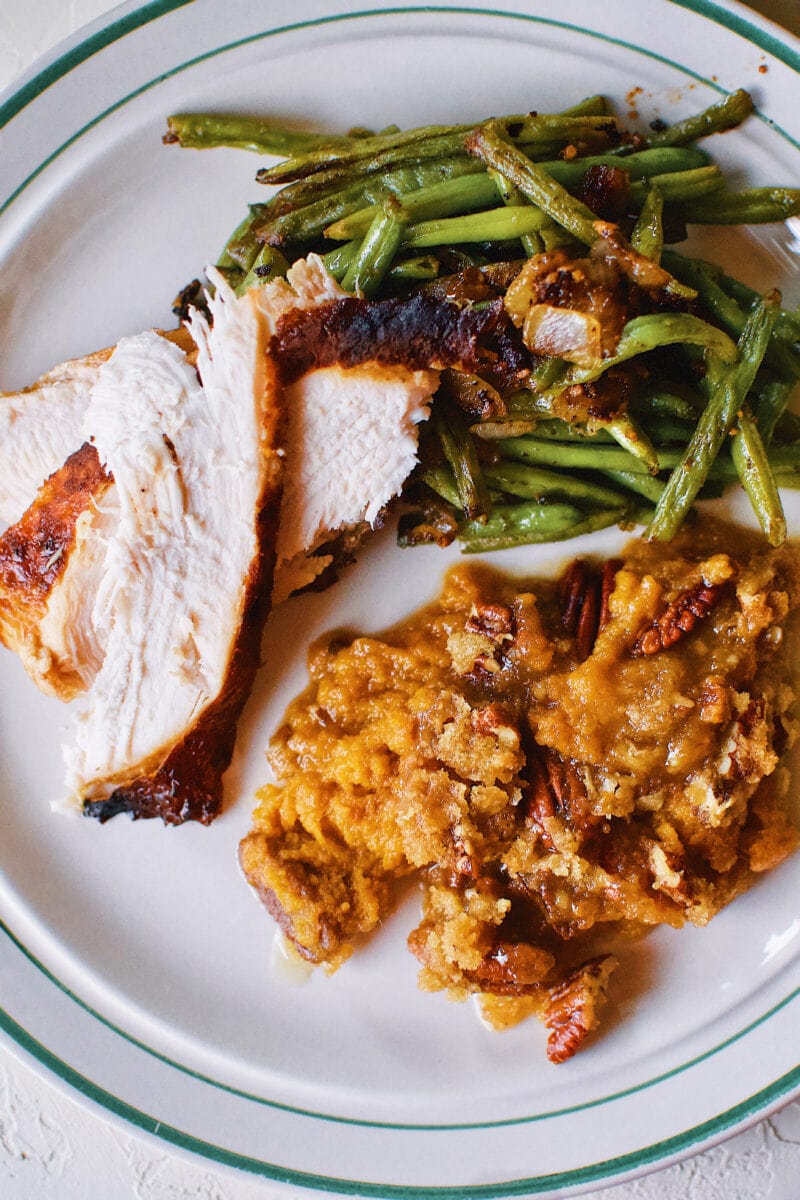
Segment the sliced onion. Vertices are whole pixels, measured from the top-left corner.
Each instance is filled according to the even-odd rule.
[[[537,295],[539,281],[552,272],[570,266],[570,260],[563,250],[537,254],[526,262],[519,273],[506,290],[504,301],[505,308],[513,323],[518,327],[522,328],[527,314]]]
[[[601,324],[595,317],[577,310],[543,305],[534,305],[528,310],[523,329],[523,339],[527,348],[537,355],[560,358],[583,367],[596,366],[602,358]]]

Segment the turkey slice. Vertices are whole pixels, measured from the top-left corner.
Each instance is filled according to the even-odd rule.
[[[100,507],[114,486],[93,447],[85,443],[48,479],[23,517],[0,537],[0,642],[18,653],[27,672],[44,692],[67,701],[88,684],[97,665],[97,651],[92,645],[91,618],[85,607],[91,601],[99,575],[99,556],[92,551],[98,544],[92,525],[102,519]]]
[[[102,365],[112,354],[114,348],[107,348],[81,359],[71,360],[54,367],[31,386],[15,393],[0,393],[0,524],[10,524],[18,520],[34,501],[42,484],[65,463],[66,459],[81,447],[83,426],[91,391]],[[194,344],[185,329],[160,333],[191,353]]]
[[[213,327],[197,312],[191,322],[200,381],[181,350],[152,333],[122,340],[97,377],[84,421],[102,462],[113,478],[119,522],[105,549],[102,578],[95,598],[92,623],[103,646],[102,664],[88,692],[77,701],[76,739],[65,751],[68,785],[90,813],[104,819],[121,811],[176,823],[186,819],[211,820],[222,802],[222,776],[232,754],[236,722],[254,678],[271,582],[281,475],[280,416],[264,348],[266,328],[255,293],[239,298],[222,285],[211,303]]]

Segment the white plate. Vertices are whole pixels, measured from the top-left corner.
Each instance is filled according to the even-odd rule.
[[[248,826],[253,792],[267,777],[262,753],[287,701],[304,682],[304,647],[313,634],[337,624],[377,630],[436,593],[451,554],[429,549],[400,553],[386,533],[334,590],[285,605],[268,626],[265,668],[241,728],[225,813],[210,829],[67,819],[49,811],[62,790],[58,747],[66,712],[37,694],[9,654],[0,660],[0,788],[2,795],[0,984],[4,1033],[24,1053],[107,1111],[180,1148],[278,1180],[367,1195],[446,1196],[562,1195],[642,1171],[715,1140],[800,1091],[800,921],[797,911],[800,859],[789,862],[702,931],[660,932],[630,950],[607,1032],[593,1047],[557,1069],[547,1063],[537,1022],[498,1036],[479,1026],[472,1008],[419,993],[404,937],[415,920],[415,896],[340,973],[295,986],[271,965],[272,924],[238,874],[235,847]],[[50,365],[149,326],[170,323],[170,298],[220,247],[248,201],[259,198],[252,155],[230,151],[194,153],[160,145],[166,114],[179,109],[250,109],[329,128],[464,119],[527,108],[556,109],[599,90],[642,114],[675,119],[739,85],[753,89],[762,116],[712,144],[715,154],[740,181],[796,183],[798,170],[797,44],[743,9],[701,0],[568,0],[507,3],[502,12],[474,4],[442,4],[358,12],[356,4],[298,0],[291,8],[258,0],[164,1],[126,9],[58,51],[5,97],[0,200],[0,388],[22,386]],[[755,285],[780,282],[795,305],[800,300],[790,231],[769,229],[757,236],[710,232],[703,245]],[[534,572],[553,568],[581,545],[497,556],[497,563]],[[620,540],[613,534],[591,540],[603,552]]]

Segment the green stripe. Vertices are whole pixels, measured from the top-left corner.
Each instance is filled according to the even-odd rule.
[[[234,1166],[274,1180],[307,1186],[323,1191],[391,1197],[483,1198],[520,1195],[602,1180],[689,1151],[700,1142],[719,1136],[800,1087],[800,1067],[796,1067],[769,1086],[716,1117],[671,1138],[635,1152],[578,1169],[492,1185],[457,1188],[410,1188],[309,1175],[231,1152],[159,1122],[99,1088],[44,1047],[0,1009],[0,1026],[27,1052],[86,1097],[135,1126],[181,1148],[228,1166]],[[164,80],[218,54],[266,37],[340,21],[391,15],[436,13],[478,15],[536,22],[611,43],[677,69],[721,93],[724,88],[666,57],[618,39],[557,20],[488,9],[427,7],[371,10],[332,16],[268,30],[203,54],[147,83],[88,123],[42,163],[6,202],[0,212],[57,156],[112,112]],[[0,106],[0,129],[36,97],[77,66],[123,36],[192,0],[156,0],[102,29],[54,61]],[[800,70],[800,52],[741,17],[707,0],[668,0],[742,36],[794,70]],[[402,1130],[474,1128],[478,1129],[543,1120],[587,1108],[629,1095],[676,1075],[738,1041],[796,998],[797,990],[755,1022],[705,1054],[646,1083],[586,1105],[508,1121],[468,1126],[383,1126]],[[166,1065],[240,1097],[300,1115],[352,1124],[369,1124],[290,1108],[221,1085],[174,1063],[117,1029],[73,995],[20,945],[20,950],[67,996],[105,1026]],[[764,121],[796,148],[799,144],[782,129]]]
[[[152,0],[140,8],[113,22],[91,35],[55,60],[25,84],[16,90],[0,108],[0,129],[35,99],[60,79],[93,56],[130,33],[158,18],[193,2],[193,0]]]
[[[75,68],[111,44],[148,23],[187,5],[194,0],[151,0],[140,8],[99,30],[61,56],[15,92],[0,108],[0,129],[34,99]],[[800,72],[800,52],[780,39],[756,26],[744,17],[721,8],[711,0],[668,0],[668,2],[693,12],[742,36],[795,70]],[[473,12],[530,20],[535,18],[525,14],[503,13],[485,9],[466,10],[424,6],[418,9],[401,8],[354,14],[354,17],[399,12]],[[580,30],[577,26],[568,27]]]
[[[626,41],[554,19],[485,8],[445,8],[441,6],[426,6],[425,8],[401,7],[387,9],[365,10],[350,14],[339,14],[291,24],[264,31],[215,48],[187,61],[144,84],[106,109],[86,124],[41,162],[0,206],[0,218],[18,197],[52,162],[96,125],[134,99],[170,78],[219,55],[263,39],[336,23],[388,15],[441,14],[474,15],[529,22],[586,36],[631,51],[675,69],[720,94],[728,94],[718,83],[669,58]],[[799,151],[800,143],[779,126],[757,112],[753,115]],[[688,8],[703,4],[706,0],[667,0]],[[193,0],[161,0],[152,7],[164,5],[181,6]],[[78,56],[81,47],[77,47],[52,67],[75,55],[78,63],[90,55]],[[60,76],[56,74],[48,80],[47,87]],[[49,77],[49,68],[36,78]],[[748,26],[755,35],[762,31]],[[794,54],[797,60],[800,68],[800,55]]]
[[[772,34],[751,23],[746,17],[722,8],[711,0],[669,0],[670,3],[691,11],[730,30],[756,45],[794,70],[800,72],[800,49],[794,44],[789,44]],[[795,44],[796,38],[787,31],[786,36]]]
[[[177,1147],[219,1163],[277,1181],[312,1188],[321,1191],[410,1200],[423,1196],[432,1200],[480,1200],[536,1194],[556,1188],[601,1181],[684,1152],[707,1140],[717,1137],[771,1105],[788,1097],[800,1084],[800,1067],[788,1072],[770,1085],[714,1118],[641,1150],[566,1171],[491,1184],[448,1187],[406,1186],[357,1181],[302,1172],[227,1150],[166,1124],[119,1099],[87,1079],[37,1041],[20,1025],[0,1009],[0,1027],[28,1054],[88,1099],[132,1125]]]
[[[193,1070],[153,1049],[109,1021],[68,988],[38,960],[1,920],[0,928],[27,959],[54,986],[89,1015],[110,1031],[163,1064],[195,1080],[231,1095],[268,1108],[330,1123],[378,1129],[436,1132],[494,1129],[535,1123],[595,1108],[641,1092],[677,1076],[707,1060],[734,1044],[764,1023],[800,996],[799,987],[761,1016],[717,1045],[684,1063],[648,1080],[600,1098],[571,1106],[504,1120],[439,1124],[384,1122],[339,1116],[280,1103],[226,1084]]]

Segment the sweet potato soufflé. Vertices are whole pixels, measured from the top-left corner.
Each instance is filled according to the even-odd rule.
[[[290,707],[268,753],[278,785],[266,785],[240,853],[245,874],[302,957],[334,970],[350,955],[354,938],[372,931],[393,907],[398,880],[417,872],[424,888],[422,919],[407,941],[421,964],[420,985],[459,1000],[477,992],[487,1022],[501,1029],[532,1013],[548,1026],[548,1057],[558,1063],[572,1056],[597,1025],[616,958],[607,949],[609,934],[634,936],[654,925],[702,924],[797,846],[782,758],[794,738],[789,616],[800,602],[800,551],[789,544],[775,551],[744,529],[707,520],[687,529],[670,545],[633,541],[618,560],[574,560],[557,580],[508,577],[480,564],[451,568],[439,600],[384,634],[327,638],[311,647],[309,688]]]

